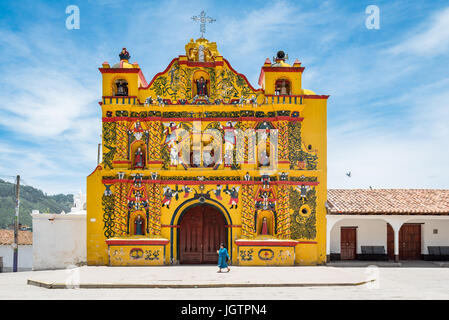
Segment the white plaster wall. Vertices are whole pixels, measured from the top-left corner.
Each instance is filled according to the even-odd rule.
[[[33,250],[32,245],[19,245],[18,254],[18,271],[24,271],[31,270],[32,268],[33,254]],[[12,245],[0,245],[0,257],[3,257],[3,272],[11,272],[13,268],[13,250]]]
[[[33,220],[33,270],[54,269],[60,269],[65,268],[71,265],[81,265],[86,263],[86,211],[77,211],[76,213],[62,214],[32,214]]]
[[[383,245],[387,251],[387,232],[386,221],[372,216],[359,216],[357,217],[346,217],[335,224],[330,233],[330,253],[340,253],[340,231],[342,226],[352,226],[357,227],[357,253],[361,253],[361,245]],[[422,250],[422,254],[428,254],[427,246],[449,246],[449,216],[432,216],[415,218],[411,216],[401,215],[389,216],[382,217],[394,224],[400,223],[421,223],[422,241],[421,246]],[[438,230],[438,234],[433,234],[434,229]]]
[[[422,238],[421,248],[422,254],[428,254],[428,246],[449,246],[449,220],[436,220],[434,219],[430,220],[418,219],[414,219],[406,222],[411,223],[423,223],[421,229],[421,240]],[[438,230],[438,234],[433,234],[434,229]]]
[[[330,238],[330,252],[340,254],[340,235],[341,227],[357,227],[356,231],[357,235],[356,241],[357,249],[357,253],[361,254],[361,246],[384,246],[386,253],[387,249],[387,227],[385,221],[378,219],[345,219],[336,223],[331,231]]]

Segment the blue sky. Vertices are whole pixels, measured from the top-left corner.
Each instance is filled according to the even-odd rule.
[[[0,48],[2,52],[0,86],[0,178],[19,174],[26,183],[40,188],[49,193],[85,191],[86,176],[95,168],[101,126],[100,119],[101,76],[97,68],[104,62],[117,63],[119,50],[125,46],[130,53],[132,62],[138,62],[149,81],[155,73],[163,70],[173,58],[184,52],[184,46],[190,39],[199,37],[199,26],[189,18],[204,10],[218,21],[207,26],[206,38],[217,42],[220,53],[255,86],[263,62],[281,49],[288,53],[291,62],[298,58],[306,68],[303,77],[303,86],[320,94],[329,94],[328,107],[328,187],[336,188],[449,188],[449,3],[445,1],[315,1],[118,1],[114,0],[86,1],[2,1],[0,5]],[[77,5],[80,10],[80,30],[68,30],[65,26],[67,5]],[[366,29],[367,5],[377,5],[380,10],[380,29]],[[353,172],[350,178],[344,174],[349,171]]]

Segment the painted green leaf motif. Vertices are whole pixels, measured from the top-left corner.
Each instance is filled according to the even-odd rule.
[[[291,235],[292,239],[308,239],[308,240],[316,238],[316,192],[315,187],[308,190],[305,198],[301,197],[300,192],[294,187],[290,187],[289,192],[289,202],[290,208],[293,208],[294,212],[293,210],[291,225]],[[310,215],[305,216],[300,213],[300,209],[305,203],[310,207],[311,211]]]

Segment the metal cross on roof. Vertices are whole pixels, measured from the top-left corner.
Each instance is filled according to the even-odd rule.
[[[210,17],[206,17],[206,14],[204,10],[201,12],[199,16],[194,16],[193,15],[192,20],[196,22],[198,21],[200,22],[200,26],[201,38],[204,38],[204,33],[206,33],[206,22],[211,23],[215,21],[217,21],[216,20]]]

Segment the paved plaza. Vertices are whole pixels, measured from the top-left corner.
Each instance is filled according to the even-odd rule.
[[[449,299],[449,268],[430,263],[414,263],[400,266],[373,267],[337,266],[298,267],[232,267],[232,272],[217,274],[215,266],[132,267],[83,267],[65,270],[20,272],[0,274],[0,299],[162,299],[166,300],[177,299],[192,299],[196,300],[213,299],[225,300],[254,299],[293,299],[297,300],[312,299]],[[66,283],[69,287],[75,283],[108,284],[159,284],[162,288],[90,288],[50,289],[28,284],[29,279],[46,283]],[[220,284],[246,284],[246,287],[220,287]],[[188,285],[189,288],[180,288],[175,285]],[[203,287],[196,288],[192,287],[195,283]],[[205,284],[211,284],[210,289]],[[263,284],[270,285],[263,288]]]

